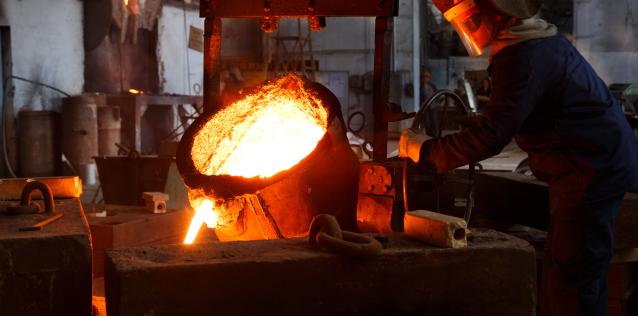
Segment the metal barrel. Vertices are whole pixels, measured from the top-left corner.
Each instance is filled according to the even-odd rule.
[[[22,177],[39,177],[61,175],[61,169],[60,121],[59,113],[52,111],[20,111],[18,115],[18,142],[19,172]]]
[[[64,98],[62,105],[62,150],[76,171],[81,172],[86,169],[86,165],[90,163],[93,157],[98,155],[98,135],[97,110],[99,106],[104,106],[105,102],[103,97],[99,95],[83,95]]]

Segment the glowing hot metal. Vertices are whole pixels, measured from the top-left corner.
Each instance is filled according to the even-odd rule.
[[[248,178],[256,177],[267,178],[292,167],[312,152],[326,132],[328,115],[319,98],[305,89],[301,78],[291,74],[265,86],[260,90],[234,103],[214,116],[195,137],[191,154],[196,167],[202,173],[208,175],[223,175],[240,176]]]
[[[204,199],[198,207],[196,207],[195,212],[196,212],[192,220],[190,225],[185,239],[183,244],[192,244],[194,241],[202,225],[205,224],[210,228],[215,228],[217,225],[219,217],[219,213],[214,210],[214,206],[212,201],[208,199]]]

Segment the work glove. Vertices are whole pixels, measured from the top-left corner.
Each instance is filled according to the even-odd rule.
[[[413,162],[418,163],[420,159],[420,155],[422,144],[426,141],[433,138],[422,132],[411,129],[405,129],[402,134],[399,143],[399,157],[404,158],[410,158]]]

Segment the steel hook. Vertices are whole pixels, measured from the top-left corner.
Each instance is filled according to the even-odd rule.
[[[30,206],[32,200],[32,196],[33,192],[37,190],[40,191],[43,197],[45,208],[45,212],[54,213],[55,211],[55,206],[51,190],[48,185],[42,182],[38,181],[34,181],[27,183],[23,189],[21,195],[21,206],[26,207]]]

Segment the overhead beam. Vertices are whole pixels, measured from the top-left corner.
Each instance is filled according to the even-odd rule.
[[[397,15],[398,5],[396,0],[279,0],[243,0],[239,1],[219,0],[202,0],[200,3],[200,17],[238,18],[257,18],[267,16],[298,17],[300,16],[351,17],[388,17]]]

